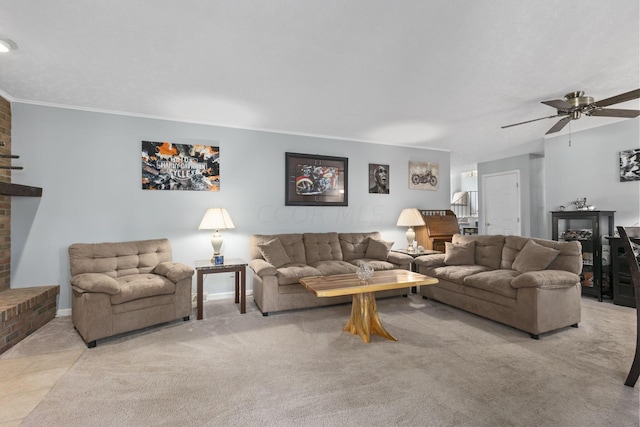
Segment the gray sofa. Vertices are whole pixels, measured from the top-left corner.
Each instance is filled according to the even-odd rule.
[[[393,242],[384,242],[379,232],[357,233],[345,233],[328,232],[324,233],[305,233],[262,235],[253,235],[250,239],[250,259],[249,266],[252,271],[254,301],[265,316],[272,312],[350,302],[352,296],[344,296],[319,299],[298,282],[301,278],[311,276],[355,273],[358,265],[367,261],[376,270],[409,269],[413,259],[410,255],[389,251]],[[405,295],[409,292],[408,288],[376,293],[378,297]]]
[[[448,244],[445,254],[419,256],[415,261],[419,272],[439,279],[439,284],[421,287],[420,292],[424,296],[516,328],[527,332],[537,340],[540,334],[569,326],[577,327],[581,319],[581,288],[579,275],[582,269],[581,246],[579,242],[561,242],[516,236],[490,235],[463,236],[456,233]]]
[[[178,319],[189,320],[192,309],[191,295],[193,268],[184,264],[172,262],[170,242],[165,239],[110,243],[78,243],[70,245],[68,251],[70,259],[72,294],[72,324],[90,348],[96,346],[96,340],[118,334]]]

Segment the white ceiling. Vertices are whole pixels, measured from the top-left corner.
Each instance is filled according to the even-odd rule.
[[[597,100],[640,88],[640,2],[636,0],[535,0],[431,0],[273,0],[269,1],[249,0],[92,0],[0,0],[0,36],[13,40],[20,48],[0,57],[0,93],[13,102],[25,102],[113,112],[226,126],[340,138],[386,144],[452,150],[452,171],[473,170],[475,163],[543,149],[542,136],[557,120],[546,120],[506,129],[500,126],[555,114],[555,110],[539,101],[560,98],[570,91],[582,90]],[[584,117],[564,128],[566,133],[621,120],[599,117]],[[614,108],[640,108],[638,100],[617,104]]]

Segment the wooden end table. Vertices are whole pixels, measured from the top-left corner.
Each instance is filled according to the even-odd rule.
[[[237,258],[225,258],[224,263],[216,266],[212,260],[201,260],[195,261],[195,269],[197,272],[197,320],[203,319],[203,278],[205,274],[231,272],[235,272],[235,303],[240,303],[240,313],[243,314],[246,312],[246,266],[248,265],[244,260]]]
[[[392,249],[392,251],[409,255],[414,259],[422,255],[439,254],[444,253],[436,250],[424,249],[421,251],[416,250],[414,251],[409,251],[406,249]],[[410,266],[411,272],[417,272],[417,267],[414,261],[412,261]],[[410,291],[414,294],[417,293],[417,286],[412,286]]]

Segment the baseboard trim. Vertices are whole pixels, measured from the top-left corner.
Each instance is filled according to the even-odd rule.
[[[61,309],[56,312],[56,317],[60,317],[71,316],[71,310],[70,308],[68,309]]]

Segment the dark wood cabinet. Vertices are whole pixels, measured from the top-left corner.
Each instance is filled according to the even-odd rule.
[[[592,211],[552,211],[552,240],[576,240],[581,243],[583,256],[583,267],[581,275],[582,294],[596,297],[601,301],[605,297],[613,298],[613,291],[611,285],[611,269],[609,257],[603,255],[603,238],[614,234],[614,211]]]
[[[425,222],[425,226],[415,227],[416,237],[417,244],[428,250],[432,250],[445,252],[445,242],[451,242],[453,234],[461,233],[456,215],[450,210],[419,210]]]
[[[630,307],[636,307],[635,293],[631,278],[628,262],[622,241],[619,237],[609,237],[611,252],[612,284],[613,288],[613,303],[619,305]],[[632,242],[640,245],[640,238],[631,238]]]

